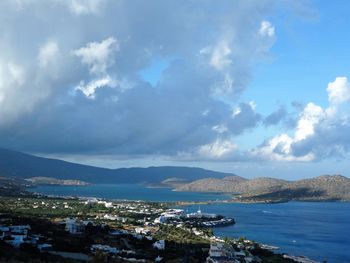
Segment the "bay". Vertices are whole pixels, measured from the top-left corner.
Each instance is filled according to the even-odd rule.
[[[350,202],[289,202],[276,204],[248,204],[230,203],[187,206],[183,208],[189,212],[200,209],[204,212],[220,214],[235,219],[236,224],[231,226],[215,228],[214,233],[219,236],[238,237],[244,236],[249,239],[262,243],[276,246],[280,248],[277,252],[295,255],[302,255],[318,261],[326,260],[331,263],[343,263],[350,262]],[[155,201],[194,201],[223,200],[228,198],[228,196],[215,194],[186,192],[175,192],[168,188],[147,188],[143,185],[127,184],[101,184],[85,186],[39,186],[30,190],[49,195],[97,197],[109,199],[121,199]]]
[[[231,226],[214,228],[214,234],[223,237],[245,237],[265,244],[277,246],[280,248],[278,252],[293,255],[302,255],[321,262],[325,260],[332,263],[341,263],[350,262],[350,202],[287,202],[289,203],[271,204],[240,204],[236,203],[226,204],[212,204],[200,207],[202,211],[211,213],[222,214],[226,216],[235,218],[236,224]],[[190,212],[197,210],[199,206],[189,206],[184,208]]]
[[[49,195],[64,196],[87,197],[94,197],[110,199],[124,199],[133,200],[156,201],[168,202],[175,201],[197,201],[220,200],[224,200],[230,197],[226,195],[207,193],[185,192],[176,192],[169,188],[149,188],[139,184],[91,184],[93,185],[81,186],[57,186],[43,185],[28,189],[29,191]]]

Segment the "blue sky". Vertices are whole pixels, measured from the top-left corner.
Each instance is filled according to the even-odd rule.
[[[350,55],[348,51],[350,18],[347,14],[349,3],[345,0],[332,3],[325,1],[220,1],[178,1],[112,1],[108,0],[36,1],[22,0],[18,1],[3,1],[0,5],[0,146],[36,154],[107,167],[166,165],[196,166],[235,173],[249,177],[270,176],[293,179],[328,173],[339,173],[347,175],[350,144],[350,85],[348,80]]]
[[[246,96],[248,97],[257,98],[257,102],[265,109],[272,110],[269,106],[270,103],[264,103],[265,100],[258,98],[266,98],[266,90],[273,100],[288,104],[292,101],[300,101],[304,102],[313,101],[323,106],[327,105],[327,95],[323,92],[328,83],[338,76],[348,76],[349,72],[348,63],[350,56],[347,51],[349,38],[348,27],[350,23],[350,19],[346,12],[347,1],[340,1],[335,4],[331,4],[324,1],[314,1],[312,5],[316,14],[314,18],[306,19],[295,19],[290,23],[286,22],[283,17],[272,18],[276,27],[277,41],[271,49],[272,62],[268,64],[264,64],[257,67],[255,76],[250,89],[247,89]]]

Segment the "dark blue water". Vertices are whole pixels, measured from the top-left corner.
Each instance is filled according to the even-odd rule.
[[[350,203],[328,202],[317,203],[313,202],[291,202],[278,204],[221,204],[201,205],[201,211],[215,213],[235,218],[236,225],[214,229],[215,234],[221,236],[238,237],[243,236],[259,242],[280,247],[279,251],[295,255],[303,255],[315,260],[327,260],[332,263],[350,263]],[[189,192],[175,192],[165,188],[147,188],[141,185],[90,185],[85,187],[65,186],[41,186],[31,190],[45,194],[96,197],[112,199],[124,199],[158,201],[199,201],[223,199],[228,197],[222,195],[193,193]],[[199,206],[191,206],[184,208],[191,212],[197,210]]]
[[[97,185],[79,186],[39,186],[28,190],[40,193],[47,195],[68,196],[91,197],[95,197],[111,199],[124,199],[135,200],[158,201],[197,201],[220,200],[228,199],[229,197],[225,195],[205,193],[183,192],[177,192],[173,191],[169,188],[148,188],[142,185],[134,184],[95,184]]]
[[[272,204],[220,204],[201,206],[201,210],[207,212],[221,214],[235,218],[236,224],[232,226],[214,229],[215,234],[219,236],[239,237],[244,236],[250,239],[267,244],[280,247],[279,252],[283,252],[295,255],[303,255],[315,260],[332,262],[337,263],[345,263],[350,262],[350,203],[324,202],[325,203],[305,202],[288,202],[290,203]],[[197,210],[199,206],[191,206],[187,208],[190,211]]]

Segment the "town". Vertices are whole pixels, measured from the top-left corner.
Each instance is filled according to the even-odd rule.
[[[215,237],[210,226],[221,226],[234,223],[233,219],[218,215],[205,213],[200,210],[193,213],[186,213],[183,209],[170,207],[169,204],[138,201],[111,201],[92,198],[60,198],[32,197],[1,197],[0,202],[0,260],[20,262],[25,262],[28,257],[39,260],[38,262],[214,262],[296,262],[281,255],[272,253],[255,242],[243,238],[233,239]],[[278,261],[266,261],[266,259],[275,259]]]

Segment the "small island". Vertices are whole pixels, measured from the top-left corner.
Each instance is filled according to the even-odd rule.
[[[90,183],[84,181],[78,180],[68,179],[70,180],[63,180],[55,178],[49,177],[30,177],[32,178],[24,179],[33,185],[52,185],[71,186],[83,186],[90,185]]]

